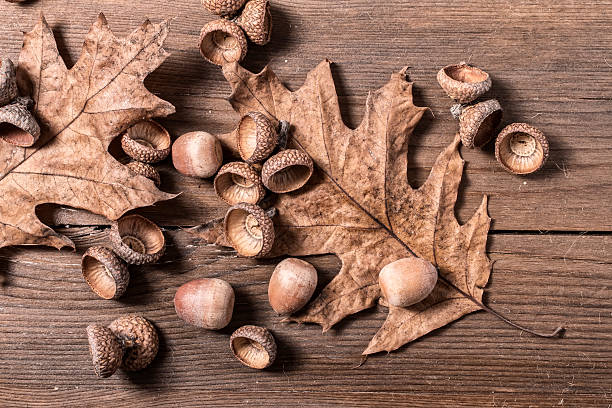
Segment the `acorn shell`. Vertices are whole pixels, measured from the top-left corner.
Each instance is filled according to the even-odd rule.
[[[241,28],[235,23],[229,20],[219,19],[207,23],[202,29],[200,35],[199,46],[200,52],[203,58],[212,63],[221,66],[228,63],[239,62],[246,56],[248,46],[245,35]]]
[[[257,112],[250,112],[242,117],[234,133],[241,158],[250,164],[258,163],[268,158],[278,143],[278,134],[273,124],[268,117],[261,113]]]
[[[95,372],[98,377],[105,378],[110,377],[118,369],[121,364],[123,355],[123,349],[120,342],[111,330],[105,327],[98,325],[91,325],[86,328],[90,352],[92,359]]]
[[[16,80],[16,72],[15,67],[11,59],[6,58],[2,60],[0,67],[0,106],[4,106],[10,103],[18,96],[18,92]]]
[[[179,318],[189,324],[207,329],[214,330],[222,329],[230,323],[233,313],[235,298],[235,294],[233,289],[230,284],[223,280],[215,278],[205,278],[187,282],[179,288],[174,297],[174,302],[175,310]]]
[[[31,146],[37,141],[40,136],[40,128],[32,113],[28,110],[27,103],[32,101],[28,98],[18,98],[12,103],[0,108],[0,138],[6,142],[21,147],[27,147]]]
[[[436,284],[438,277],[438,272],[434,265],[422,258],[416,257],[403,258],[388,264],[382,268],[379,274],[379,285],[383,296],[390,305],[398,307],[408,307],[425,299],[433,290]]]
[[[159,187],[161,180],[159,172],[155,168],[149,164],[136,161],[132,161],[125,166],[134,173],[145,177],[153,181],[157,187]]]
[[[121,367],[127,371],[137,371],[145,368],[153,361],[157,354],[159,347],[159,339],[158,334],[154,326],[146,319],[140,316],[125,316],[117,319],[110,324],[109,328],[119,341],[125,350]]]
[[[224,16],[227,15],[231,15],[238,11],[245,4],[246,0],[201,0],[202,5],[210,12],[216,15]]]
[[[496,99],[491,99],[486,101],[478,103],[474,105],[464,107],[459,118],[459,132],[463,145],[469,148],[481,147],[488,143],[494,136],[495,131],[501,122],[503,114],[502,108]]]
[[[125,292],[128,286],[130,276],[126,264],[120,259],[110,250],[101,246],[94,246],[87,249],[82,258],[81,262],[83,275],[87,283],[94,292],[103,299],[116,299],[122,296]]]
[[[272,248],[274,241],[274,229],[273,222],[259,206],[247,203],[239,203],[229,208],[224,219],[224,227],[226,239],[240,255],[247,257],[261,257],[267,255]]]
[[[449,97],[460,103],[468,103],[473,101],[485,93],[490,89],[492,84],[491,79],[488,73],[476,67],[463,63],[458,64],[449,65],[441,69],[437,75],[437,80]]]
[[[236,22],[244,31],[249,39],[254,43],[258,45],[265,45],[270,41],[272,29],[272,19],[268,0],[249,0],[246,4],[241,14]]]
[[[268,159],[264,164],[262,170],[262,181],[265,187],[271,191],[277,193],[284,193],[294,191],[300,188],[306,184],[310,178],[313,172],[313,162],[309,155],[302,151],[293,149],[287,149],[279,152]]]
[[[242,364],[255,369],[263,369],[269,367],[274,362],[277,352],[277,348],[273,335],[265,328],[251,325],[247,325],[238,329],[231,335],[230,342],[230,347],[234,355]]]
[[[122,217],[118,220],[112,223],[110,233],[110,240],[113,246],[113,251],[128,263],[138,265],[156,263],[163,254],[165,249],[165,239],[162,231],[156,224],[146,218],[136,214],[133,214]]]
[[[269,302],[275,312],[281,315],[291,314],[299,310],[307,304],[316,289],[318,278],[316,269],[308,262],[295,258],[287,258],[279,263],[274,270],[269,282],[268,289],[268,296]]]
[[[242,202],[253,204],[257,204],[265,195],[265,191],[259,174],[253,167],[246,163],[240,162],[232,162],[222,166],[214,180],[214,189],[218,196],[231,206]]]
[[[542,132],[536,128],[526,123],[514,123],[505,127],[499,134],[496,140],[495,149],[496,158],[503,168],[512,173],[521,175],[533,173],[541,168],[547,160],[549,153],[549,144],[546,138]]]
[[[121,145],[126,154],[135,160],[145,163],[154,163],[165,159],[170,154],[171,139],[167,130],[162,126],[156,122],[151,120],[145,120],[137,123],[126,130],[121,139]]]

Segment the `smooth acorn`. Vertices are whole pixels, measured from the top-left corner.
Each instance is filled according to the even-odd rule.
[[[245,4],[246,0],[201,0],[202,5],[210,12],[216,15],[224,16],[233,14],[239,10]]]
[[[15,67],[11,59],[6,58],[2,60],[0,67],[0,107],[8,104],[12,102],[18,95],[18,90],[16,80],[16,72]]]
[[[156,356],[159,348],[159,339],[158,334],[155,328],[148,320],[141,316],[133,315],[129,315],[118,318],[110,324],[109,328],[118,339],[124,350],[121,368],[127,371],[139,371],[149,366]]]
[[[287,149],[279,152],[268,159],[264,164],[262,168],[262,181],[265,187],[271,191],[277,193],[284,193],[294,191],[300,188],[306,184],[312,175],[314,166],[312,160],[309,155],[300,150],[292,149]]]
[[[177,291],[174,297],[174,302],[175,310],[179,318],[192,325],[212,330],[222,329],[230,323],[233,313],[235,298],[234,292],[230,284],[223,280],[214,278],[205,278],[191,281],[181,286]]]
[[[485,93],[491,88],[492,82],[488,73],[478,68],[462,62],[458,64],[449,65],[443,68],[438,72],[437,77],[438,82],[448,96],[458,102],[463,104],[472,102]]]
[[[265,45],[270,41],[272,28],[272,21],[269,4],[268,0],[249,0],[246,4],[241,14],[238,18],[236,22],[245,32],[250,41],[258,45]]]
[[[274,362],[277,352],[277,348],[273,335],[265,328],[251,325],[247,325],[238,329],[231,335],[230,342],[230,347],[234,355],[242,364],[255,369],[263,369],[269,367]]]
[[[157,187],[159,187],[161,180],[159,172],[155,168],[149,164],[136,161],[132,161],[125,166],[134,173],[147,178],[153,181]]]
[[[163,160],[170,154],[171,139],[167,130],[162,126],[156,122],[151,120],[145,120],[136,123],[125,131],[121,139],[121,145],[126,154],[135,160],[145,163],[155,163]]]
[[[239,162],[232,162],[222,166],[214,180],[214,189],[218,196],[231,206],[242,202],[253,204],[257,204],[265,195],[265,190],[263,186],[259,172],[247,163]]]
[[[239,62],[246,56],[247,50],[247,41],[244,33],[240,27],[232,21],[224,19],[219,19],[207,23],[202,29],[200,35],[199,49],[201,54],[204,59],[214,64],[222,66],[228,63]]]
[[[383,267],[379,274],[379,283],[382,294],[389,304],[398,307],[407,307],[423,300],[432,292],[436,284],[438,276],[436,267],[423,258],[413,257],[409,258],[403,258],[390,263]]]
[[[463,107],[459,120],[459,132],[463,145],[469,148],[482,147],[490,141],[494,137],[495,131],[501,122],[503,114],[502,109],[498,101],[493,99],[492,99],[472,105]]]
[[[316,269],[310,263],[296,258],[287,258],[279,263],[276,267],[270,279],[268,289],[268,294],[269,302],[275,312],[281,315],[291,314],[299,310],[306,305],[312,296],[316,288],[318,278]]]
[[[241,255],[247,257],[262,257],[268,254],[272,248],[274,241],[274,229],[273,222],[264,211],[259,206],[247,203],[239,203],[229,208],[224,219],[224,228],[226,238],[235,250]]]
[[[278,134],[272,121],[262,113],[253,111],[248,113],[242,117],[234,133],[237,143],[239,154],[244,161],[251,164],[260,162],[268,158],[278,143]]]
[[[536,128],[526,123],[514,123],[505,127],[499,134],[496,140],[495,149],[496,160],[501,164],[504,169],[512,173],[522,175],[533,173],[541,168],[547,160],[549,153],[549,144],[546,138],[542,132]]]
[[[37,141],[40,136],[41,130],[36,120],[29,109],[33,103],[32,99],[25,97],[17,97],[13,102],[0,108],[0,138],[6,142],[21,147],[27,147],[31,146]]]
[[[94,292],[103,299],[116,299],[122,296],[127,289],[129,282],[130,275],[126,264],[113,253],[110,249],[100,246],[94,246],[87,249],[82,258],[81,262],[83,275],[87,283]]]
[[[165,239],[162,231],[156,224],[146,218],[136,214],[124,216],[112,223],[110,233],[110,240],[113,246],[113,251],[128,263],[138,265],[156,263],[163,254],[165,249]]]
[[[201,131],[187,133],[179,137],[172,145],[172,159],[175,169],[181,173],[193,177],[207,178],[214,175],[222,164],[223,160],[222,146],[218,138],[209,133]]]

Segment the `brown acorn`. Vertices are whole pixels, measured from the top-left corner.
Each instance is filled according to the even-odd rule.
[[[243,203],[239,203],[229,208],[224,219],[224,228],[226,238],[235,250],[241,255],[247,257],[261,257],[267,255],[272,248],[274,241],[274,229],[273,222],[259,206],[253,204]]]
[[[175,310],[179,318],[191,325],[207,329],[214,330],[222,329],[230,323],[233,313],[235,298],[234,291],[230,284],[223,280],[215,278],[205,278],[187,282],[179,288],[174,297]]]
[[[267,329],[259,326],[246,325],[238,329],[231,335],[230,342],[230,347],[234,355],[242,364],[255,369],[263,369],[269,367],[274,362],[277,352],[276,344],[273,336]]]
[[[82,273],[87,283],[96,294],[104,299],[116,299],[122,296],[125,292],[128,286],[130,276],[126,264],[121,260],[110,250],[101,246],[94,246],[87,249],[82,258]]]
[[[27,107],[33,103],[30,98],[22,97],[18,97],[10,104],[0,108],[0,138],[6,142],[21,147],[27,147],[31,146],[37,141],[40,136],[40,128],[36,120]]]
[[[491,99],[477,104],[464,107],[459,118],[459,132],[463,145],[469,148],[482,147],[492,139],[495,131],[501,122],[503,114],[502,108],[496,99]]]
[[[165,249],[165,239],[162,231],[156,224],[146,218],[136,214],[133,214],[122,217],[118,220],[112,223],[110,234],[110,240],[113,246],[113,251],[128,263],[138,265],[156,263],[163,254]]]
[[[86,329],[89,345],[95,372],[98,377],[105,378],[109,377],[114,374],[121,364],[123,355],[123,349],[121,343],[110,329],[99,325],[89,325]]]
[[[244,33],[238,25],[230,20],[219,19],[207,23],[202,29],[200,35],[199,49],[203,58],[212,63],[220,66],[234,62],[239,62],[246,56],[247,50],[247,41]]]
[[[398,307],[408,307],[425,299],[433,290],[436,284],[438,277],[437,269],[429,262],[423,258],[415,257],[403,258],[388,264],[382,268],[379,274],[379,284],[382,294],[390,305]]]
[[[16,72],[15,67],[11,59],[6,58],[2,60],[0,67],[0,106],[4,106],[10,103],[18,96],[18,92],[16,80]]]
[[[246,0],[201,0],[202,4],[207,10],[216,15],[224,16],[228,15],[232,15],[240,9],[245,4]]]
[[[299,189],[307,183],[313,172],[313,162],[309,155],[302,151],[293,149],[287,149],[279,152],[268,159],[264,164],[262,168],[262,181],[265,187],[271,191],[277,193],[284,193],[293,191]]]
[[[244,30],[248,38],[254,43],[258,45],[265,45],[270,41],[272,28],[272,21],[269,4],[268,0],[249,0],[246,4],[241,14],[236,21],[239,26]]]
[[[253,167],[246,163],[240,162],[232,162],[222,166],[214,180],[214,189],[218,196],[230,205],[234,205],[243,202],[253,204],[257,204],[265,195],[265,191],[259,174]]]
[[[485,93],[490,89],[492,84],[491,79],[488,73],[478,68],[462,62],[459,64],[449,65],[441,69],[437,75],[437,79],[440,85],[445,91],[449,97],[460,103],[468,103],[473,101]]]
[[[496,158],[504,169],[512,173],[521,175],[533,173],[541,168],[547,160],[549,153],[549,144],[546,138],[542,132],[536,128],[526,123],[514,123],[505,127],[499,134],[496,140],[495,149]]]
[[[122,147],[126,154],[135,160],[145,163],[154,163],[165,159],[170,154],[171,139],[167,130],[156,122],[151,120],[145,120],[137,123],[132,126],[122,135],[121,142]]]
[[[242,117],[237,127],[234,131],[235,138],[237,142],[238,150],[242,159],[249,164],[257,163],[268,158],[278,143],[278,134],[273,124],[268,117],[261,113],[252,111]]]
[[[182,134],[172,145],[172,161],[176,170],[183,174],[194,177],[207,178],[213,176],[222,164],[223,160],[222,146],[217,137],[207,132],[199,131]]]
[[[148,164],[137,161],[132,161],[125,166],[134,173],[145,177],[153,181],[154,181],[155,185],[159,187],[161,181],[159,172],[152,166]]]
[[[287,258],[279,263],[274,270],[269,282],[268,291],[269,302],[275,312],[280,315],[291,314],[299,310],[307,304],[316,289],[318,278],[316,269],[308,262],[295,258]]]
[[[109,328],[119,341],[125,351],[124,352],[121,367],[127,371],[136,371],[144,369],[153,361],[157,354],[159,347],[159,339],[158,334],[155,328],[145,317],[131,315],[118,318],[109,325]]]

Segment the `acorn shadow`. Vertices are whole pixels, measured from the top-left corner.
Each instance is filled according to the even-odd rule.
[[[166,337],[163,331],[153,322],[151,322],[157,331],[159,340],[159,349],[155,358],[148,367],[142,370],[134,372],[128,371],[123,371],[127,379],[133,384],[143,389],[149,390],[152,385],[158,390],[163,390],[170,387],[171,377],[169,380],[167,373],[164,369],[170,367],[170,363],[172,350],[170,348]]]

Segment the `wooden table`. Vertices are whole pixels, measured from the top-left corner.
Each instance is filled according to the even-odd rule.
[[[494,221],[487,248],[495,265],[486,293],[486,303],[520,322],[546,331],[562,324],[568,329],[564,339],[538,339],[519,331],[482,312],[472,314],[389,355],[376,355],[359,369],[360,354],[387,315],[382,306],[347,319],[323,336],[318,326],[284,325],[267,304],[267,282],[277,260],[259,262],[238,258],[228,249],[205,245],[181,229],[221,216],[226,208],[214,195],[209,181],[180,177],[167,162],[161,166],[163,190],[184,193],[175,200],[137,211],[164,226],[168,241],[168,252],[157,265],[132,268],[132,281],[127,296],[120,301],[101,301],[88,289],[80,273],[80,255],[90,245],[105,242],[107,227],[99,218],[83,212],[44,205],[38,211],[41,217],[77,243],[77,253],[43,248],[7,248],[0,250],[0,406],[233,406],[241,404],[259,406],[454,406],[487,407],[549,406],[608,407],[612,402],[612,247],[611,162],[612,146],[612,3],[608,1],[438,1],[412,2],[396,0],[272,1],[275,28],[272,41],[267,47],[251,47],[244,65],[256,71],[268,64],[294,89],[301,85],[307,72],[324,58],[332,59],[345,122],[353,127],[359,124],[367,92],[383,85],[391,73],[406,65],[415,84],[415,103],[431,108],[411,139],[409,177],[415,187],[425,180],[436,155],[449,143],[457,127],[449,114],[450,101],[436,83],[436,71],[445,64],[465,60],[487,69],[493,77],[493,91],[505,109],[505,122],[526,121],[542,129],[549,137],[552,155],[542,172],[526,177],[511,176],[497,165],[490,145],[483,151],[462,150],[467,165],[457,210],[459,220],[465,222],[486,193],[490,196],[489,212]],[[126,34],[149,17],[154,21],[174,18],[166,47],[173,54],[145,83],[153,92],[177,106],[177,114],[162,121],[175,136],[191,130],[229,131],[238,120],[226,101],[230,90],[218,68],[203,62],[196,47],[201,26],[212,17],[194,0],[132,2],[125,0],[39,0],[19,5],[0,2],[0,55],[17,59],[24,31],[30,31],[42,10],[55,32],[61,50],[69,66],[78,58],[83,38],[99,12],[104,11],[115,33]],[[102,381],[93,374],[84,328],[90,323],[108,323],[120,314],[142,312],[158,326],[162,340],[158,358],[148,370],[133,374],[121,373]],[[190,280],[206,276],[224,277],[238,293],[234,319],[228,328],[214,333],[187,326],[175,316],[172,300],[177,287]],[[233,329],[249,322],[265,325],[275,333],[281,354],[271,369],[259,373],[241,366],[229,353],[228,338]],[[320,281],[327,283],[339,269],[339,262],[333,255],[308,259],[320,270]]]

